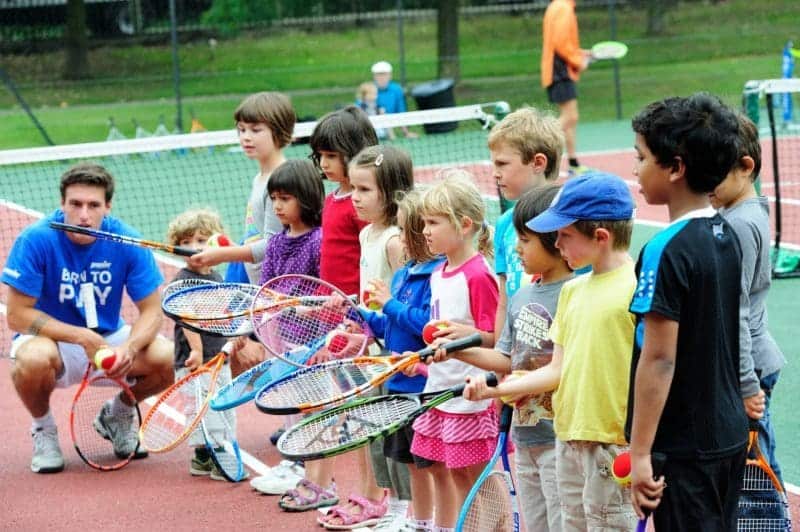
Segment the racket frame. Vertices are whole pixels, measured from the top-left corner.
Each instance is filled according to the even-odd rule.
[[[199,250],[166,244],[164,243],[108,232],[97,229],[79,226],[53,221],[49,222],[50,227],[57,230],[85,235],[100,239],[122,244],[131,245],[144,248],[156,250],[187,257],[199,253]]]
[[[437,347],[428,347],[410,356],[376,357],[358,357],[350,359],[336,360],[313,366],[300,369],[263,387],[255,396],[255,403],[258,409],[267,414],[282,415],[314,412],[333,405],[342,403],[350,399],[361,395],[377,387],[396,374],[430,357],[440,348],[450,353],[481,345],[482,341],[480,334],[476,333],[469,336],[449,342]],[[370,364],[381,364],[386,365],[386,370],[376,375],[371,379],[351,389],[322,400],[305,402],[294,405],[273,406],[258,400],[264,395],[272,390],[292,381],[303,380],[305,375],[323,373],[327,371],[331,372],[343,367],[351,367]],[[301,383],[299,387],[305,389]]]
[[[175,448],[188,438],[201,421],[209,405],[210,397],[214,394],[218,375],[223,365],[230,354],[233,344],[228,341],[217,355],[194,371],[184,376],[160,394],[158,398],[143,419],[139,432],[140,445],[149,451],[155,453],[167,452]],[[200,408],[195,412],[192,421],[184,420],[184,430],[172,441],[159,447],[150,447],[146,445],[147,433],[151,423],[158,413],[160,407],[174,394],[184,393],[180,389],[192,381],[198,381],[203,378],[203,374],[209,374],[209,389]],[[193,382],[190,386],[195,386],[198,382]]]
[[[76,426],[76,411],[83,393],[87,391],[93,384],[101,380],[110,381],[116,384],[120,392],[124,393],[133,403],[136,418],[141,426],[142,418],[138,403],[129,386],[121,379],[109,377],[104,373],[91,376],[94,369],[93,364],[89,361],[84,376],[72,400],[70,411],[70,433],[73,445],[78,455],[85,464],[96,470],[105,472],[118,470],[126,466],[132,460],[136,453],[137,448],[127,456],[119,459],[119,461],[111,465],[98,464],[91,459],[85,452],[81,450],[78,441],[78,430]],[[114,445],[109,441],[110,446]]]
[[[235,483],[241,481],[244,477],[244,467],[240,449],[236,436],[224,412],[213,411],[213,415],[218,416],[225,434],[227,438],[221,442],[217,442],[212,435],[207,422],[207,418],[210,413],[208,409],[208,399],[210,393],[203,396],[201,389],[197,389],[198,404],[198,408],[202,408],[202,403],[207,404],[200,422],[200,426],[204,441],[205,446],[213,462],[219,471],[227,481]],[[220,444],[221,452],[226,454],[229,458],[235,460],[236,470],[233,474],[230,473],[229,468],[223,465],[219,448],[215,443]]]

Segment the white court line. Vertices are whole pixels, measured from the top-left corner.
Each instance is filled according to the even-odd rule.
[[[796,495],[800,495],[800,486],[799,486],[786,482],[785,485],[786,491],[792,494]]]
[[[268,474],[271,468],[246,451],[240,446],[240,453],[244,464],[260,476],[263,476]],[[163,405],[170,416],[178,422],[182,423],[185,415],[173,409],[167,405]],[[150,397],[142,401],[152,407],[155,403],[157,399]]]

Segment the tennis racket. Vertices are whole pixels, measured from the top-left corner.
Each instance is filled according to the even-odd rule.
[[[455,529],[459,532],[481,532],[489,530],[500,532],[512,531],[517,532],[521,529],[517,497],[508,457],[508,437],[513,415],[513,407],[504,404],[500,414],[499,437],[494,453],[468,494],[460,511]],[[494,470],[499,459],[502,463],[503,471]]]
[[[287,459],[295,461],[320,459],[338,455],[364,446],[377,439],[386,437],[396,432],[429,410],[462,395],[465,385],[461,384],[447,390],[418,394],[400,394],[356,399],[307,417],[286,431],[277,442],[277,449]],[[490,373],[487,377],[487,382],[491,387],[497,384],[497,377]]]
[[[235,429],[228,420],[228,413],[206,410],[200,424],[206,447],[212,460],[225,479],[231,482],[240,482],[244,477],[244,467],[238,442],[236,436]],[[196,387],[196,403],[198,409],[202,409],[204,404],[207,400],[207,393],[203,387]]]
[[[216,393],[211,399],[209,406],[212,410],[220,411],[236,407],[254,399],[260,389],[288,375],[297,370],[297,366],[285,362],[281,359],[275,358],[269,358],[239,375],[229,383],[218,389]],[[301,365],[305,364],[309,359],[325,346],[325,339],[320,339],[309,346],[302,346],[284,355],[284,358],[288,358]]]
[[[89,363],[83,378],[72,401],[70,416],[70,432],[73,444],[78,455],[88,466],[101,471],[110,471],[119,469],[128,464],[135,454],[135,450],[127,455],[119,455],[115,453],[111,441],[102,436],[95,427],[95,420],[105,403],[119,395],[126,398],[130,404],[134,405],[134,413],[137,426],[141,423],[141,415],[135,398],[129,387],[123,380],[108,377],[105,373],[96,372],[93,364]]]
[[[433,355],[437,348],[429,347],[411,356],[375,357],[361,357],[350,359],[337,360],[300,369],[285,377],[262,388],[256,396],[255,404],[263,412],[271,414],[291,414],[312,412],[362,394],[378,386],[394,375]],[[481,335],[477,333],[442,345],[448,353],[481,345]]]
[[[343,327],[357,334],[352,336],[355,341],[349,343],[347,356],[359,356],[374,336],[351,297],[347,296],[331,284],[310,276],[290,274],[273,278],[264,284],[254,298],[250,315],[253,322],[254,334],[272,355],[296,366],[301,366],[283,355],[303,346],[312,345],[332,332]],[[275,301],[275,304],[259,306],[262,301]]]
[[[221,337],[234,337],[252,334],[252,324],[248,315],[220,320],[195,320],[175,317],[171,317],[179,326],[198,333]],[[213,287],[223,284],[203,279],[189,278],[175,281],[166,286],[162,294],[162,304],[168,298],[187,289],[199,286]],[[260,288],[256,285],[233,283],[224,283],[229,287],[238,289],[246,294],[255,295]]]
[[[737,531],[791,531],[791,521],[788,502],[783,486],[766,459],[760,449],[758,438],[758,422],[750,419],[750,427],[748,452],[738,506]]]
[[[227,342],[217,355],[202,366],[177,381],[160,395],[143,420],[139,433],[140,440],[145,448],[153,452],[165,452],[175,448],[187,438],[200,422],[207,409],[210,397],[214,394],[218,375],[233,346],[232,342]],[[198,404],[196,393],[199,387],[203,387],[205,392],[202,403]],[[205,384],[206,380],[208,384],[206,391]]]
[[[590,51],[592,60],[599,60],[620,59],[626,56],[628,52],[628,47],[624,43],[616,41],[603,41],[595,44]]]
[[[67,232],[82,234],[109,241],[151,249],[162,251],[173,254],[183,256],[191,256],[199,252],[199,250],[176,246],[158,242],[104,231],[96,229],[73,225],[59,222],[51,221],[49,224],[51,228]]]

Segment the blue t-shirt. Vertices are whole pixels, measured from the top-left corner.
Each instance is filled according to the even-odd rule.
[[[35,308],[65,323],[80,327],[87,327],[83,301],[80,296],[80,285],[90,283],[93,290],[98,321],[97,332],[104,336],[125,325],[120,316],[123,294],[125,290],[135,303],[154,293],[164,279],[157,267],[152,252],[145,249],[98,239],[90,245],[77,245],[70,241],[65,233],[49,227],[49,221],[64,222],[64,213],[57,209],[53,214],[27,227],[15,240],[2,274],[0,281],[37,300]],[[140,238],[139,232],[115,218],[106,215],[100,227],[103,231]]]
[[[506,281],[505,285],[507,297],[510,299],[523,285],[528,285],[530,277],[525,275],[519,255],[516,251],[518,237],[513,222],[513,208],[502,214],[497,220],[494,240],[495,262],[495,274],[500,275],[505,275]]]
[[[383,112],[387,114],[395,113],[406,112],[405,94],[401,86],[397,83],[391,80],[383,90],[378,86],[377,105],[378,109],[383,109]]]

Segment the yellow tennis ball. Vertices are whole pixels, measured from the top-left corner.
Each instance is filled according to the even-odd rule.
[[[505,378],[503,382],[510,382],[518,378],[523,375],[527,374],[527,371],[521,370],[515,370],[509,375]],[[520,394],[516,394],[512,395],[505,395],[500,397],[500,400],[504,403],[513,406],[515,402],[516,398],[518,398]]]
[[[116,354],[114,350],[108,347],[102,347],[97,350],[94,356],[94,364],[97,369],[102,369],[107,371],[109,369],[113,366],[116,360]]]

